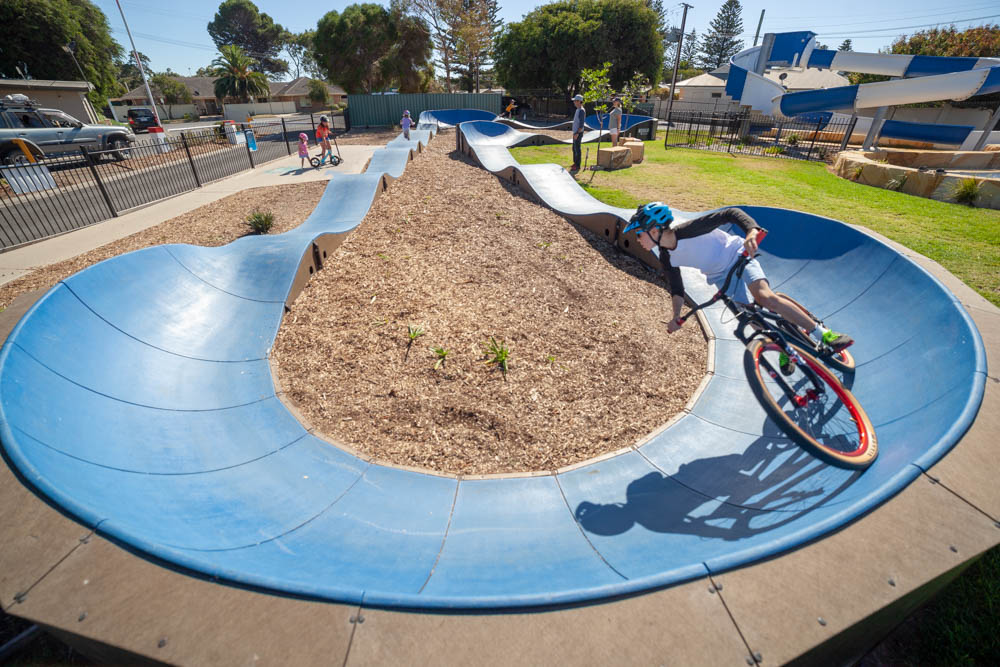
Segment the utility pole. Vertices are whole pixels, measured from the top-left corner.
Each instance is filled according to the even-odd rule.
[[[115,0],[121,14],[132,48],[133,55],[140,73],[150,102],[152,107],[152,112],[156,121],[157,125],[162,125],[160,121],[153,96],[143,67],[136,48],[128,25],[121,6],[120,0]]]
[[[688,9],[694,7],[686,3],[682,3],[683,8],[682,21],[680,31],[680,35],[677,44],[675,62],[672,75],[671,84],[669,92],[667,110],[667,120],[669,125],[669,120],[672,109],[672,104],[675,93],[675,88],[684,37],[684,31],[686,23],[686,16]]]
[[[764,17],[765,11],[763,8],[761,11],[760,17],[756,31],[753,44],[754,48],[757,44]]]

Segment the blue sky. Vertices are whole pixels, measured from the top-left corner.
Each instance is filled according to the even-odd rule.
[[[819,4],[788,0],[773,0],[769,2],[743,2],[744,41],[751,46],[761,10],[766,9],[762,33],[798,30],[812,30],[820,35],[820,40],[835,49],[845,38],[852,38],[855,51],[874,52],[889,45],[899,34],[908,34],[937,25],[947,26],[953,23],[960,28],[987,23],[1000,23],[1000,4],[995,0],[957,0],[946,9],[939,0],[841,0]],[[210,62],[215,56],[215,47],[205,28],[219,4],[213,0],[120,0],[139,50],[149,56],[154,71],[162,71],[168,67],[185,76]],[[320,17],[330,10],[341,10],[354,0],[319,2],[307,0],[256,0],[258,7],[288,29],[298,31],[315,28]],[[693,7],[688,13],[686,30],[695,29],[702,34],[725,0],[688,0]],[[115,0],[93,0],[108,16],[114,38],[128,50],[128,40]],[[500,0],[502,18],[508,22],[517,21],[544,2],[525,0]],[[680,25],[681,5],[667,3],[674,24]]]

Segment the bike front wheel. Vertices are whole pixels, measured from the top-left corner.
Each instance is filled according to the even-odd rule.
[[[856,469],[867,468],[877,457],[877,439],[871,421],[857,400],[828,368],[799,345],[788,343],[800,361],[792,363],[787,374],[781,371],[782,346],[769,338],[756,338],[747,345],[745,365],[749,380],[755,393],[780,427],[792,438],[821,458],[833,464]]]

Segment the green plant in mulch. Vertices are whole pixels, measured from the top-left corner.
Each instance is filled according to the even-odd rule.
[[[974,206],[981,193],[981,183],[977,182],[975,178],[970,178],[961,179],[953,189],[952,196],[955,202]]]
[[[535,245],[543,250],[549,248],[552,244],[552,242],[540,242]]]
[[[787,137],[786,137],[785,141],[789,146],[795,146],[799,143],[800,139],[796,133],[793,133]]]
[[[274,214],[269,211],[264,211],[256,210],[245,218],[245,224],[256,234],[265,234],[269,232],[273,225],[274,221]]]
[[[425,331],[421,325],[407,325],[407,333],[408,339],[406,352],[404,356],[404,360],[407,358],[414,341],[421,336],[425,335]]]
[[[765,149],[765,154],[776,155],[785,153],[786,150],[784,146],[772,146]]]
[[[498,341],[492,336],[489,341],[482,343],[487,358],[485,363],[500,368],[505,380],[508,369],[508,362],[510,350],[503,341]]]
[[[434,354],[437,360],[433,368],[436,370],[440,368],[445,364],[447,357],[451,352],[442,346],[430,347],[432,353]]]

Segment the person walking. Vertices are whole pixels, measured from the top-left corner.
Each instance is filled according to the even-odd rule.
[[[582,151],[581,146],[585,120],[585,112],[583,106],[583,96],[579,94],[574,96],[573,101],[576,108],[574,114],[572,128],[572,141],[573,163],[570,172],[574,173],[579,171],[581,167],[581,155]]]

